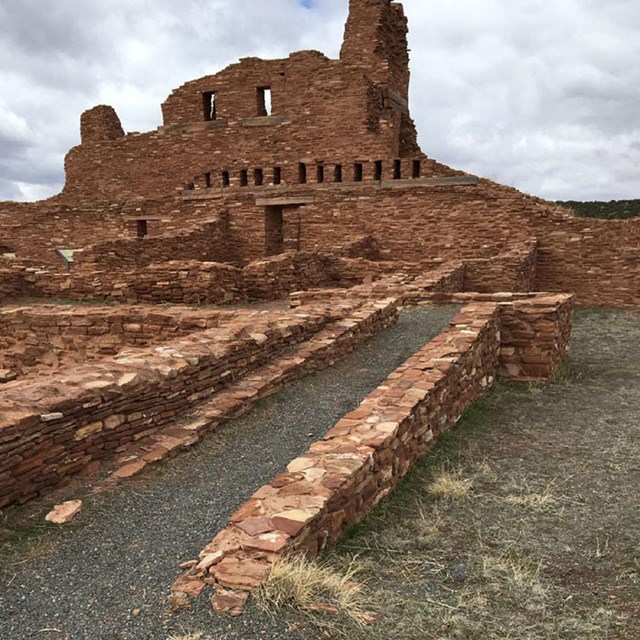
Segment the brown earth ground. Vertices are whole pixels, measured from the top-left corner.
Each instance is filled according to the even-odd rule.
[[[636,640],[640,638],[640,370],[640,311],[577,309],[571,357],[552,381],[542,384],[500,384],[467,411],[458,424],[419,465],[391,496],[326,559],[328,566],[343,573],[359,568],[355,580],[364,587],[360,590],[347,580],[310,598],[342,610],[336,615],[291,606],[290,590],[296,571],[268,585],[262,599],[273,613],[273,597],[286,603],[278,610],[304,636],[412,640]],[[364,610],[382,614],[372,626],[359,623]]]

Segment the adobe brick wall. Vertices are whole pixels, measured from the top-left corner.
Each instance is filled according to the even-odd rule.
[[[150,349],[132,349],[115,357],[55,373],[45,380],[20,380],[5,384],[0,402],[0,508],[14,502],[24,502],[65,482],[71,477],[95,468],[96,463],[114,458],[133,443],[160,431],[186,410],[193,411],[196,406],[245,376],[333,323],[332,336],[325,335],[319,344],[310,343],[298,361],[289,363],[289,380],[304,374],[308,367],[317,368],[329,365],[363,339],[396,320],[397,310],[394,301],[379,303],[348,303],[310,307],[297,314],[254,314],[249,323],[246,319],[218,328],[195,333]],[[242,404],[243,393],[235,398]]]
[[[509,314],[509,303],[478,302],[468,305],[452,320],[449,327],[396,370],[353,411],[346,415],[318,442],[314,443],[306,453],[291,462],[285,472],[257,491],[231,518],[231,524],[202,550],[198,565],[184,573],[172,588],[173,592],[198,593],[207,582],[217,589],[212,601],[214,608],[223,609],[229,601],[239,603],[266,578],[275,559],[294,550],[314,557],[337,541],[350,526],[359,520],[393,489],[405,474],[437,441],[439,435],[455,424],[466,407],[489,388],[500,369],[502,315]],[[527,347],[538,347],[551,363],[566,352],[567,344],[556,341],[558,336],[567,337],[570,331],[571,299],[565,295],[545,299],[544,305],[534,299],[519,301],[521,320],[537,326],[537,333],[528,336]],[[506,318],[507,326],[514,318]]]

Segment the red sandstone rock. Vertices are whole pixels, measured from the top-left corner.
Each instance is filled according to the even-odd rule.
[[[131,477],[138,474],[143,471],[147,464],[144,460],[140,460],[126,464],[114,472],[112,475],[117,478],[123,479]]]
[[[195,567],[197,571],[207,571],[210,567],[219,562],[224,558],[224,552],[220,550],[213,553],[209,553],[204,555],[201,559],[199,563],[194,563]]]
[[[214,611],[220,613],[229,612],[235,610],[242,610],[248,600],[249,594],[248,592],[240,591],[233,591],[221,589],[218,589],[211,598],[211,604]]]
[[[213,567],[211,572],[219,583],[223,586],[234,589],[247,590],[252,590],[258,587],[267,578],[270,568],[270,564],[265,561],[260,561],[248,558],[242,560],[235,558],[225,558],[223,561]]]
[[[45,518],[46,521],[56,524],[65,524],[71,522],[80,511],[82,507],[82,500],[71,500],[56,506],[47,514]]]
[[[271,521],[268,517],[253,517],[237,522],[236,521],[236,526],[244,531],[250,536],[255,536],[262,533],[273,531],[273,525]]]
[[[318,512],[299,509],[292,509],[292,510],[281,512],[273,515],[271,519],[275,528],[293,537],[297,536],[304,528],[306,524],[316,516]]]
[[[181,593],[195,598],[199,597],[206,586],[205,582],[193,576],[181,576],[171,588],[172,593]]]

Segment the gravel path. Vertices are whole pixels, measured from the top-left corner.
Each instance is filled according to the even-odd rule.
[[[74,526],[43,542],[43,555],[16,568],[16,575],[0,585],[0,639],[5,640],[163,640],[178,632],[205,631],[212,640],[298,638],[251,611],[235,622],[223,616],[212,616],[205,598],[189,611],[172,617],[165,613],[167,591],[178,573],[178,563],[191,559],[227,522],[228,516],[258,488],[283,469],[289,461],[307,449],[311,441],[319,438],[343,415],[354,408],[384,378],[445,326],[455,307],[421,308],[403,311],[399,323],[375,337],[336,366],[301,380],[199,445],[121,489],[90,500]]]

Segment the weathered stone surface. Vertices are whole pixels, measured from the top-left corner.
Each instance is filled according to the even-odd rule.
[[[246,558],[242,560],[234,558],[226,558],[213,567],[211,572],[217,580],[222,586],[234,589],[247,590],[251,590],[257,588],[266,578],[269,572],[270,564],[265,561],[260,561],[250,558]]]
[[[46,521],[56,524],[66,524],[72,521],[80,511],[82,508],[82,500],[72,500],[55,506],[45,517]]]
[[[8,369],[0,369],[0,384],[6,383],[16,379],[18,375],[15,371]]]
[[[113,473],[114,477],[121,479],[129,478],[138,474],[142,472],[146,466],[147,463],[143,460],[131,462],[121,467]]]
[[[242,609],[245,605],[250,594],[247,592],[218,589],[211,598],[211,604],[214,611],[219,613],[223,613],[238,609]]]

